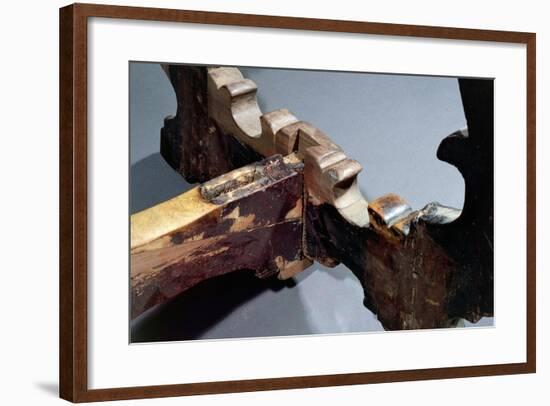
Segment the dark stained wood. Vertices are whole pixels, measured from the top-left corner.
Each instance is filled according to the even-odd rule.
[[[257,85],[251,80],[243,77],[239,69],[232,67],[213,67],[178,65],[163,65],[175,90],[178,103],[177,116],[167,118],[161,133],[161,152],[167,162],[190,182],[207,180],[265,156],[281,153],[285,155],[298,151],[307,164],[304,174],[306,187],[311,196],[315,196],[320,202],[333,204],[346,219],[354,224],[364,226],[368,224],[367,203],[357,184],[357,176],[363,167],[356,161],[351,159],[324,133],[310,124],[299,120],[289,110],[281,109],[263,114],[257,102]]]
[[[87,375],[87,204],[87,17],[85,10],[76,5],[60,8],[60,209],[60,373],[60,397],[72,401],[78,401],[88,390]]]
[[[59,334],[60,349],[59,356],[59,391],[60,397],[69,400],[74,400],[75,382],[75,366],[73,360],[73,355],[75,351],[73,336],[74,321],[73,314],[75,299],[74,295],[73,258],[74,254],[72,246],[74,240],[73,217],[74,210],[73,201],[74,186],[73,181],[73,114],[74,102],[73,97],[74,83],[74,59],[73,48],[74,36],[73,5],[60,10],[60,70],[59,75],[60,121],[59,148],[60,158],[59,177],[60,181],[59,194],[59,238],[60,244],[59,261],[60,265],[59,286],[60,291],[59,302],[60,313]]]
[[[311,263],[304,258],[302,250],[303,220],[302,192],[303,188],[302,163],[292,155],[284,159],[279,154],[259,162],[233,171],[166,202],[133,215],[131,221],[131,273],[130,280],[132,317],[136,317],[149,308],[168,300],[205,279],[242,269],[254,270],[258,277],[264,278],[278,273],[282,279],[304,269]]]
[[[391,227],[383,223],[371,213],[371,222],[368,228],[357,227],[348,222],[330,205],[307,205],[306,231],[307,255],[331,267],[341,262],[354,272],[363,285],[365,293],[365,305],[375,313],[385,328],[391,330],[448,327],[454,326],[460,317],[475,322],[482,316],[492,316],[492,291],[475,272],[482,266],[465,257],[456,257],[432,235],[432,227],[438,226],[442,229],[459,216],[458,210],[434,204],[429,205],[421,211],[413,212]],[[479,260],[484,264],[483,258]]]
[[[462,213],[456,221],[446,225],[433,224],[429,226],[429,233],[449,254],[462,268],[452,280],[449,289],[455,295],[449,306],[449,313],[459,315],[476,322],[482,315],[493,315],[494,265],[493,232],[494,178],[494,121],[494,81],[486,79],[458,79],[468,128],[467,132],[456,132],[442,141],[437,152],[438,158],[455,166],[464,177],[465,187],[465,199]]]
[[[320,202],[334,205],[345,218],[353,224],[364,226],[368,225],[367,202],[357,184],[357,176],[363,168],[358,162],[347,157],[340,147],[321,131],[307,122],[300,121],[288,109],[280,109],[266,113],[262,112],[257,101],[258,86],[252,80],[244,78],[240,70],[234,67],[207,67],[208,85],[208,116],[225,132],[263,156],[270,156],[276,153],[287,155],[297,151],[305,162],[304,179],[307,192]],[[190,103],[196,102],[194,98]]]
[[[208,394],[217,394],[288,389],[315,388],[330,386],[342,386],[425,380],[434,380],[501,375],[510,375],[532,373],[534,372],[527,363],[508,363],[477,366],[437,368],[432,368],[409,370],[385,371],[323,375],[298,376],[279,378],[256,379],[229,381],[201,382],[185,384],[111,388],[105,389],[89,390],[78,399],[83,402],[154,398]]]
[[[409,219],[410,230],[408,236],[401,236],[371,214],[371,221],[368,228],[358,227],[347,222],[332,206],[307,204],[306,233],[307,255],[329,266],[333,266],[340,262],[346,265],[362,283],[365,295],[365,305],[376,314],[385,329],[392,330],[447,327],[453,326],[460,315],[450,317],[447,308],[449,294],[446,288],[456,267],[444,249],[432,240],[426,230],[426,220],[422,219],[422,213],[416,212]]]
[[[464,177],[466,188],[464,208],[462,212],[433,203],[418,212],[412,212],[409,206],[398,196],[388,195],[369,203],[371,222],[368,228],[355,226],[342,217],[330,204],[319,205],[309,197],[306,209],[306,255],[331,267],[341,261],[352,270],[362,283],[365,293],[365,305],[376,314],[386,330],[449,327],[462,318],[475,322],[484,316],[493,316],[493,80],[458,79],[468,126],[468,130],[454,133],[443,140],[438,150],[438,157],[457,167]]]
[[[60,135],[62,146],[60,152],[60,308],[60,395],[65,399],[76,402],[148,398],[174,396],[343,385],[528,373],[536,372],[536,215],[535,208],[536,194],[535,157],[536,119],[536,38],[534,33],[525,33],[441,27],[435,27],[267,16],[83,4],[61,8],[60,23],[61,33],[60,64]],[[316,30],[466,40],[507,42],[527,44],[527,214],[527,361],[521,363],[360,373],[212,382],[102,389],[90,390],[87,383],[87,299],[86,230],[87,146],[87,17],[98,17],[160,21]]]
[[[303,260],[301,248],[302,226],[301,220],[289,220],[271,225],[238,232],[222,234],[218,237],[205,238],[180,244],[176,244],[172,247],[163,249],[158,252],[146,252],[132,256],[132,260],[147,265],[161,258],[171,262],[155,267],[155,272],[141,277],[138,270],[132,274],[132,317],[136,317],[148,308],[166,301],[206,279],[243,269],[255,271],[257,276],[263,278],[276,274],[287,264],[301,264]]]
[[[184,10],[92,4],[78,4],[83,13],[92,16],[114,18],[191,23],[270,28],[336,32],[430,38],[519,43],[527,43],[534,38],[535,33],[511,31],[488,30],[464,28],[382,23],[361,21],[319,19],[311,18],[264,15]]]
[[[177,100],[177,113],[175,117],[166,117],[161,133],[161,143],[160,152],[169,165],[182,175],[189,183],[203,182],[250,163],[260,160],[262,156],[223,131],[208,115],[207,67],[180,65],[167,65],[167,73],[174,88]]]

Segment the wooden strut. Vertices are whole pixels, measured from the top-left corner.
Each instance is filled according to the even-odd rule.
[[[375,313],[386,330],[453,327],[461,317],[473,322],[493,312],[493,80],[458,79],[468,128],[451,134],[441,142],[436,156],[458,168],[466,181],[465,202],[462,211],[432,202],[420,211],[413,211],[401,197],[391,194],[368,203],[358,188],[357,177],[362,168],[358,162],[349,158],[328,136],[310,124],[299,120],[286,108],[263,114],[256,101],[257,86],[236,68],[165,65],[165,70],[175,90],[178,105],[176,117],[167,117],[161,133],[161,154],[170,165],[189,181],[206,183],[179,196],[136,214],[131,217],[131,289],[133,317],[210,277],[240,269],[252,269],[260,278],[276,274],[281,278],[291,277],[316,261],[328,266],[344,263],[358,278],[364,289],[366,306]]]

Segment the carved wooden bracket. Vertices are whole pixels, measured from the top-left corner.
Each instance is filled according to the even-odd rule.
[[[262,114],[256,99],[257,85],[235,68],[168,65],[165,69],[176,92],[178,107],[176,116],[167,118],[161,133],[161,153],[170,165],[190,181],[207,182],[200,187],[159,205],[132,216],[132,312],[134,316],[207,278],[238,269],[253,269],[260,277],[277,273],[282,278],[290,277],[310,265],[313,259],[332,267],[342,261],[359,279],[365,290],[365,305],[375,313],[386,329],[452,327],[461,317],[473,321],[493,314],[493,82],[489,80],[458,79],[469,130],[456,132],[442,141],[437,156],[457,167],[464,177],[466,186],[465,204],[462,211],[433,203],[416,212],[399,196],[387,195],[368,203],[358,188],[357,177],[362,168],[358,162],[351,159],[323,132],[284,109]]]
[[[332,204],[351,222],[360,226],[367,226],[369,220],[366,209],[369,205],[358,188],[356,178],[362,167],[358,162],[347,157],[340,147],[333,143],[328,136],[308,123],[300,121],[286,108],[263,114],[258,106],[256,98],[257,87],[253,81],[244,78],[238,69],[224,67],[206,68],[170,66],[166,67],[178,96],[178,117],[169,118],[162,132],[161,153],[170,164],[190,181],[197,179],[203,181],[223,173],[227,170],[259,159],[254,153],[246,154],[251,150],[264,158],[276,154],[288,155],[293,152],[299,152],[307,163],[305,176],[307,192],[320,202]],[[184,154],[185,149],[195,151],[196,144],[200,144],[200,152],[196,151],[186,160]],[[186,169],[186,165],[196,168],[200,174],[194,174],[192,168]],[[192,165],[200,159],[206,163]],[[244,155],[251,159],[237,159]],[[175,123],[180,123],[178,129],[174,128]],[[226,157],[219,157],[221,150]],[[223,159],[223,162],[209,162]],[[203,133],[208,133],[205,140]],[[181,152],[175,155],[173,151]]]

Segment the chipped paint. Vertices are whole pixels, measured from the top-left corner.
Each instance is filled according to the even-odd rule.
[[[285,220],[301,218],[303,214],[303,210],[302,199],[300,195],[300,198],[296,201],[296,205],[290,210],[289,210],[285,216]]]
[[[237,218],[231,226],[229,230],[229,232],[236,232],[243,231],[247,229],[252,227],[256,218],[255,214],[251,213],[251,214]],[[238,210],[238,207],[235,209]]]
[[[425,302],[433,306],[440,306],[440,303],[429,298],[425,298]]]

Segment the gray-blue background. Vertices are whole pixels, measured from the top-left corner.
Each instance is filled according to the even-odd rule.
[[[436,150],[443,137],[466,125],[456,78],[452,78],[253,68],[240,68],[244,75],[258,84],[258,101],[263,112],[286,107],[302,120],[308,121],[324,131],[351,157],[359,161],[364,168],[359,177],[360,188],[369,201],[389,192],[400,194],[417,210],[433,200],[461,209],[464,198],[464,182],[457,169],[436,159]],[[343,264],[331,269],[316,264],[287,283],[258,281],[243,274],[228,276],[210,283],[174,301],[146,313],[132,323],[132,341],[291,335],[373,331],[382,330],[374,315],[362,305],[363,295],[359,282]],[[164,117],[176,112],[176,100],[172,87],[159,65],[151,63],[130,63],[130,211],[134,213],[183,192],[191,187],[165,163],[159,153],[160,133]],[[492,325],[493,318],[480,320],[477,325]]]

